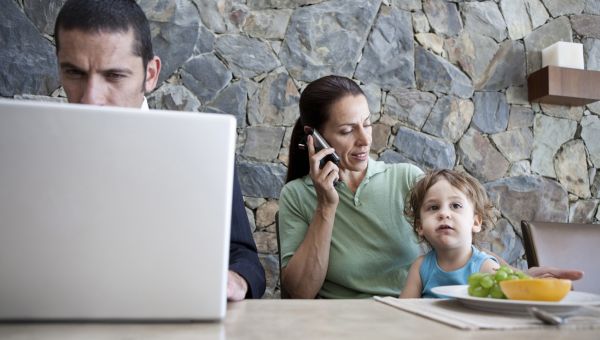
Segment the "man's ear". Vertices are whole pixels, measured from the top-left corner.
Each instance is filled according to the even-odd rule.
[[[475,233],[477,233],[481,231],[482,227],[482,218],[477,214],[475,214],[474,218],[474,222],[472,230]]]
[[[161,61],[158,56],[154,56],[151,60],[150,59],[146,68],[146,79],[144,85],[144,89],[146,93],[151,92],[156,87],[158,80],[161,68]]]

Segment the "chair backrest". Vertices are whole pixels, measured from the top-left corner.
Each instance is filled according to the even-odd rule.
[[[573,282],[574,290],[600,294],[600,266],[597,261],[600,256],[600,225],[567,223],[522,221],[522,230],[526,256],[529,267],[538,266],[548,266],[569,269],[576,269],[584,271],[584,278]]]
[[[279,218],[278,211],[275,216],[276,233],[277,239],[278,257],[279,269],[279,273],[280,293],[281,299],[285,299],[289,298],[289,295],[285,290],[282,283],[282,275],[281,256],[281,252],[279,224]]]

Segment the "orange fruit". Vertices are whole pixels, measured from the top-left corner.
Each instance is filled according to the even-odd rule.
[[[501,281],[500,284],[501,289],[508,299],[515,300],[553,301],[560,301],[567,295],[571,288],[571,281],[565,279],[543,278],[529,278],[531,279],[511,280]]]

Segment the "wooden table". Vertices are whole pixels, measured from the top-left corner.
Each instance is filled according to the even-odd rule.
[[[518,331],[464,331],[402,311],[372,300],[252,300],[229,304],[226,321],[219,323],[118,323],[114,324],[92,323],[76,324],[52,323],[0,324],[0,340],[31,339],[85,339],[89,340],[100,339],[223,339],[231,340],[240,339],[345,339],[438,339],[442,340],[465,339],[489,340],[498,339],[570,339],[600,339],[600,330],[570,330],[553,328]]]

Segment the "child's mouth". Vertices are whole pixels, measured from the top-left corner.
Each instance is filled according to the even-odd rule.
[[[437,230],[453,230],[453,228],[451,226],[447,225],[442,225],[438,227]]]

